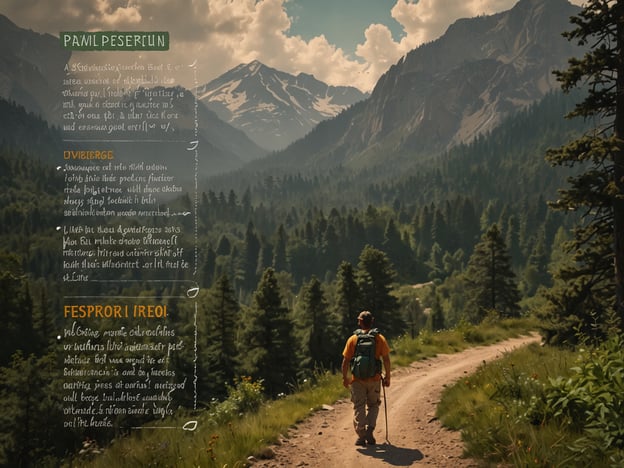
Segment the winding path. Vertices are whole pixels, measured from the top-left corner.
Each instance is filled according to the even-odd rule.
[[[414,363],[410,366],[393,371],[391,387],[386,389],[388,421],[388,440],[385,442],[385,422],[383,402],[375,434],[379,445],[372,447],[358,447],[354,445],[355,437],[352,424],[352,404],[345,399],[339,401],[332,407],[317,412],[290,431],[280,444],[272,448],[274,455],[271,459],[258,461],[252,466],[269,468],[286,467],[321,467],[360,468],[398,466],[473,467],[479,466],[476,462],[461,457],[463,448],[459,432],[446,430],[435,417],[436,408],[445,385],[451,384],[463,376],[473,372],[484,362],[488,362],[501,357],[503,353],[539,340],[537,334],[507,340],[493,345],[476,347],[452,355],[440,355],[434,358]]]

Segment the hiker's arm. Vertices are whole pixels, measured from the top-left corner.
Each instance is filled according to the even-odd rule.
[[[390,386],[391,374],[391,364],[390,360],[389,355],[386,355],[382,356],[385,373],[384,380],[383,378],[383,383],[386,387]]]
[[[343,380],[343,387],[348,388],[350,384],[350,381],[348,377],[349,366],[349,362],[347,359],[343,357],[342,365],[341,365]]]

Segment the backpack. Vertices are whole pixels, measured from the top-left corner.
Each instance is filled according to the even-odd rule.
[[[358,328],[354,333],[357,337],[354,355],[350,363],[351,371],[354,377],[361,379],[369,378],[381,373],[381,359],[375,359],[376,337],[379,333],[378,329],[374,328],[366,332]]]

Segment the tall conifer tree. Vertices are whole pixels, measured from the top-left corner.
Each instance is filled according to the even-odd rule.
[[[264,380],[265,387],[269,393],[274,394],[285,391],[294,379],[295,365],[294,357],[296,348],[293,336],[293,326],[288,309],[282,305],[282,299],[275,272],[272,268],[266,268],[254,293],[251,307],[244,312],[242,330],[239,336],[239,348],[241,359],[241,367],[244,372],[255,378]]]
[[[335,346],[337,337],[330,331],[336,328],[330,326],[330,315],[328,307],[320,281],[314,275],[311,280],[301,288],[300,301],[295,312],[296,333],[300,346],[301,359],[299,361],[301,367],[311,370],[318,366],[330,368],[337,354]]]
[[[257,282],[257,275],[256,275],[261,247],[261,244],[254,226],[252,222],[249,221],[245,235],[244,247],[242,255],[242,262],[243,286],[247,291],[251,291]]]
[[[340,321],[340,334],[345,340],[354,330],[357,324],[356,319],[358,315],[360,306],[359,289],[355,277],[355,273],[352,264],[344,260],[340,265],[337,273],[336,284],[336,292],[335,309]]]
[[[361,308],[370,310],[375,317],[376,324],[383,328],[384,332],[389,335],[399,335],[405,328],[405,324],[399,313],[399,307],[397,298],[391,294],[392,284],[396,276],[396,272],[385,253],[367,244],[360,254],[356,279],[360,293],[360,300]]]
[[[206,314],[205,329],[202,334],[205,338],[206,346],[201,350],[204,358],[205,375],[206,381],[202,383],[210,397],[220,397],[225,395],[225,384],[230,384],[236,375],[238,368],[236,341],[237,324],[239,320],[240,309],[227,275],[222,274],[208,292],[206,301],[201,305]]]
[[[470,314],[475,322],[481,321],[489,311],[495,311],[502,316],[518,316],[520,311],[519,305],[520,295],[516,283],[515,275],[511,267],[511,259],[504,241],[496,224],[493,224],[482,237],[481,241],[476,245],[474,251],[469,260],[468,267],[465,274],[465,282],[470,304],[472,309]]]
[[[287,243],[288,239],[283,224],[280,224],[276,236],[275,247],[274,249],[272,263],[273,268],[277,271],[286,271],[288,268],[288,264],[286,250]]]
[[[570,166],[582,165],[583,173],[570,179],[570,187],[561,191],[560,199],[552,205],[557,209],[579,211],[584,221],[575,229],[575,239],[571,242],[569,251],[573,252],[575,263],[559,271],[557,285],[548,295],[550,305],[544,314],[553,327],[547,334],[557,342],[573,337],[573,330],[562,331],[559,324],[564,321],[598,339],[606,333],[614,322],[621,332],[624,327],[624,42],[624,0],[588,0],[579,15],[571,18],[575,28],[563,35],[569,39],[589,48],[584,57],[570,59],[568,69],[556,73],[564,91],[586,85],[587,95],[568,116],[593,119],[597,123],[593,130],[564,146],[549,152],[547,158],[553,165]],[[551,333],[555,328],[557,338]]]

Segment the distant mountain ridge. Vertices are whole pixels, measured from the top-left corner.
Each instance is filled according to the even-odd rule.
[[[551,90],[559,87],[552,70],[566,68],[568,58],[580,55],[584,52],[561,36],[562,31],[572,29],[568,19],[581,10],[566,0],[521,0],[511,9],[494,15],[458,20],[438,39],[411,51],[388,70],[378,81],[370,97],[327,122],[323,122],[306,137],[263,162],[264,166],[309,166],[319,168],[341,165],[363,168],[389,163],[397,156],[415,158],[439,153],[459,143],[469,142],[476,136],[492,130],[508,116],[545,96]]]
[[[180,86],[170,87],[155,86],[147,88],[156,95],[175,95],[175,107],[178,117],[170,121],[171,127],[168,131],[144,132],[131,132],[132,137],[129,141],[134,142],[144,141],[144,144],[128,146],[128,133],[125,128],[106,132],[107,146],[113,149],[127,161],[138,162],[159,162],[168,164],[170,172],[189,186],[194,175],[194,164],[190,157],[192,153],[187,150],[180,152],[180,141],[197,141],[199,156],[197,163],[197,172],[201,178],[238,169],[246,163],[265,156],[266,152],[247,137],[244,132],[219,119],[215,113],[199,102],[196,108],[196,101],[192,92]],[[144,92],[134,92],[130,91],[118,97],[108,98],[108,102],[119,101],[124,105],[112,104],[113,108],[145,109],[154,98]],[[84,130],[76,131],[66,130],[62,135],[76,145],[84,145],[103,138],[101,130],[90,132]],[[117,123],[127,122],[127,120],[118,118]],[[195,131],[196,120],[199,125]]]
[[[26,112],[31,112],[51,124],[62,125],[62,101],[63,79],[67,77],[64,66],[71,60],[71,52],[62,48],[59,39],[49,34],[41,34],[19,27],[6,17],[0,14],[0,98],[7,100],[2,105],[8,114],[21,118],[23,112],[19,111],[22,106]],[[193,94],[185,89],[185,98],[180,103],[178,125],[179,131],[177,136],[191,138],[195,114],[199,123],[198,134],[202,155],[199,167],[200,176],[207,176],[236,169],[250,161],[264,156],[266,152],[247,137],[242,131],[219,119],[216,114],[200,103],[196,115]],[[148,148],[142,144],[126,154],[128,159],[153,158],[172,163],[171,167],[190,177],[191,169],[174,158],[170,149],[160,145]],[[77,140],[102,138],[101,134],[76,133],[66,132],[61,138],[71,137]],[[19,126],[22,121],[10,122],[15,134],[4,139],[11,142],[13,136],[21,134]],[[109,99],[133,99],[130,94]],[[11,103],[15,103],[18,110],[13,109]],[[108,142],[111,147],[118,145]]]
[[[308,74],[300,73],[296,76],[267,66],[256,60],[236,67],[197,89],[196,93],[200,100],[223,120],[242,130],[260,146],[270,150],[282,149],[295,140],[302,137],[321,121],[333,117],[349,106],[369,96],[353,87],[343,86],[330,86]]]
[[[41,34],[18,27],[10,19],[0,14],[0,97],[16,102],[22,105],[29,111],[41,116],[51,122],[58,123],[58,109],[60,105],[59,99],[63,72],[62,65],[68,61],[71,55],[69,51],[61,48],[58,39],[48,34]]]

